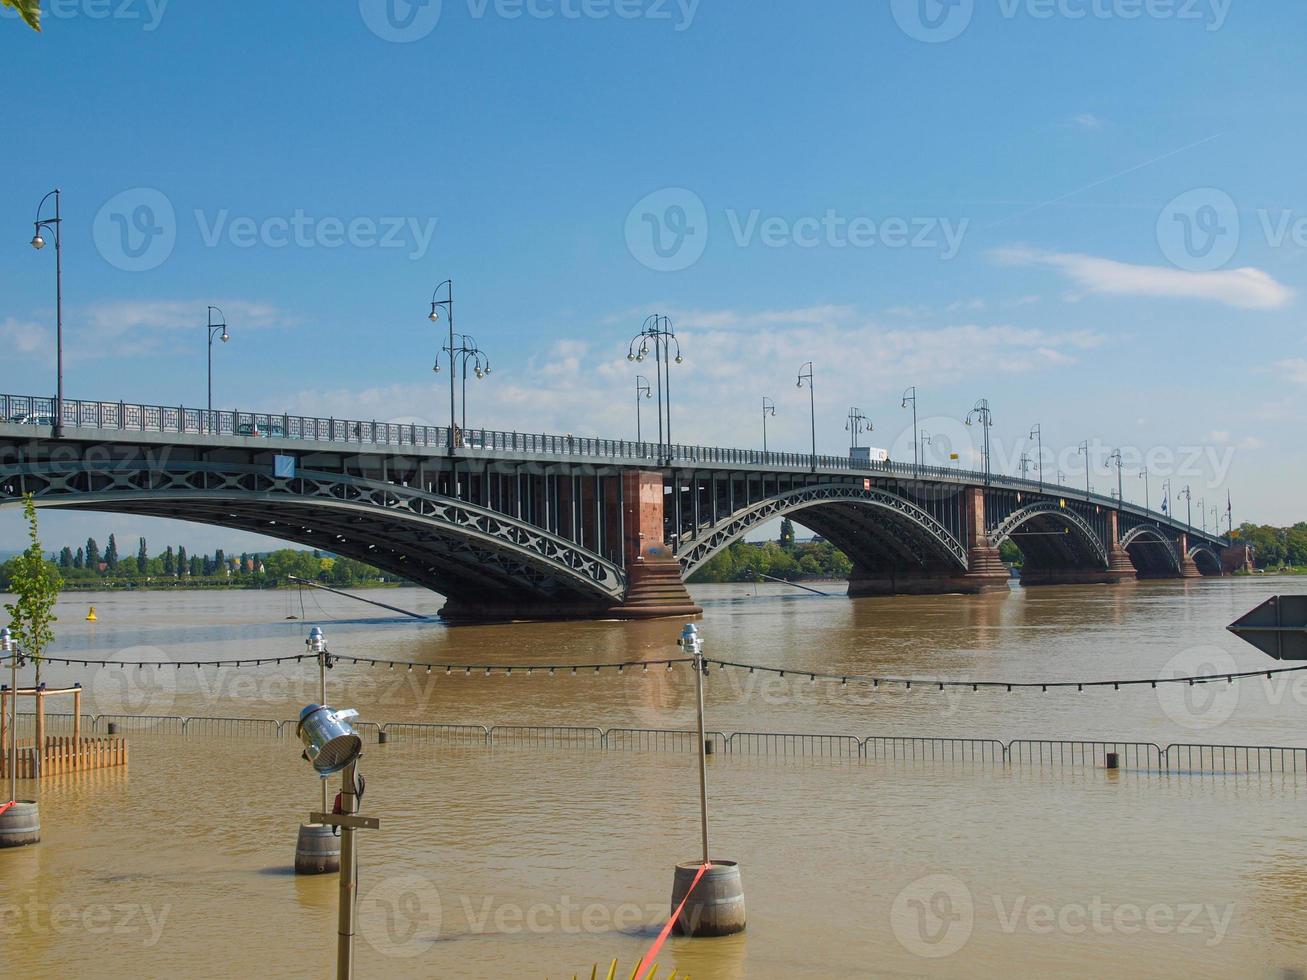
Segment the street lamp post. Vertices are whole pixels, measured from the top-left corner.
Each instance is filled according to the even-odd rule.
[[[1151,512],[1151,499],[1149,481],[1149,472],[1146,466],[1139,473],[1140,478],[1144,480],[1145,486],[1145,507],[1146,511]]]
[[[1037,466],[1039,486],[1042,492],[1044,482],[1042,465],[1043,461],[1042,446],[1042,424],[1036,424],[1031,430],[1029,438],[1033,438],[1037,440]]]
[[[208,323],[207,327],[208,349],[208,397],[207,404],[209,419],[209,430],[213,431],[212,419],[213,407],[213,374],[212,367],[213,343],[216,338],[225,344],[230,340],[224,312],[211,304],[208,308]],[[215,313],[219,314],[216,322],[214,317]]]
[[[810,416],[812,447],[811,465],[814,473],[817,467],[817,461],[815,431],[815,397],[813,389],[813,362],[809,361],[802,366],[797,377],[796,387],[801,388],[806,379],[810,395]]]
[[[35,223],[35,233],[31,243],[35,249],[42,250],[46,244],[41,234],[43,229],[53,228],[56,254],[56,365],[57,381],[55,415],[53,433],[55,439],[63,436],[64,416],[63,344],[62,327],[62,276],[61,191],[57,188],[45,196],[38,206]],[[55,216],[51,219],[42,219],[41,215],[46,203],[53,196]]]
[[[646,399],[652,398],[652,387],[648,379],[641,375],[637,375],[635,381],[635,398],[637,422],[637,443],[642,443],[641,408],[641,394]]]
[[[10,659],[11,673],[10,698],[9,745],[10,756],[8,763],[10,778],[10,802],[17,802],[16,777],[17,763],[17,680],[21,657],[20,652],[12,641],[10,628],[6,627],[0,630],[0,653]]]
[[[441,306],[445,307],[448,321],[448,350],[454,351],[454,325],[453,286],[452,279],[447,279],[438,285],[433,292],[430,312],[428,318],[433,323],[439,320]],[[452,455],[455,450],[455,425],[456,419],[455,396],[455,379],[451,352],[450,399],[450,421],[447,444],[448,452]],[[446,299],[441,300],[437,299],[442,289],[447,289]],[[439,353],[433,370],[439,372]]]
[[[455,372],[461,377],[461,433],[467,432],[466,405],[466,383],[468,375],[468,361],[472,361],[474,374],[478,381],[489,375],[492,369],[488,356],[477,346],[474,338],[465,334],[455,334],[459,339],[458,346],[450,350],[451,380]],[[457,363],[457,372],[454,371]]]
[[[1020,458],[1021,476],[1023,480],[1026,479],[1032,462],[1028,453],[1023,453]]]
[[[993,425],[992,412],[988,400],[982,397],[975,405],[965,418],[965,424],[970,427],[974,421],[979,421],[982,427],[983,439],[984,474],[984,480],[986,487],[991,483],[990,429]]]
[[[762,396],[762,422],[763,444],[763,451],[767,452],[768,448],[767,437],[767,421],[768,417],[775,417],[776,413],[776,409],[774,401],[766,396]]]
[[[659,416],[659,446],[671,446],[670,367],[673,359],[671,350],[675,349],[674,363],[681,364],[684,360],[670,319],[667,315],[653,314],[646,318],[639,333],[630,342],[627,356],[629,361],[642,362],[652,352],[655,361]],[[666,402],[666,422],[664,442],[664,398]]]
[[[914,478],[919,478],[920,464],[920,444],[916,436],[918,431],[917,390],[915,385],[906,389],[902,397],[901,408],[905,408],[911,403],[913,416],[914,450]]]
[[[1122,508],[1124,503],[1123,490],[1123,460],[1121,452],[1118,448],[1108,457],[1107,466],[1109,470],[1114,461],[1118,472],[1118,486],[1117,491],[1118,509]]]
[[[874,426],[868,418],[863,414],[859,408],[852,407],[849,411],[845,429],[851,433],[851,450],[858,448],[858,433],[865,431],[869,432],[874,430]]]
[[[1192,494],[1190,486],[1186,485],[1177,496],[1182,496],[1186,499],[1187,507],[1187,525],[1192,528]]]
[[[1090,448],[1088,440],[1084,440],[1078,448],[1078,454],[1083,455],[1085,459],[1086,491],[1086,499],[1088,500],[1092,493],[1090,466]]]

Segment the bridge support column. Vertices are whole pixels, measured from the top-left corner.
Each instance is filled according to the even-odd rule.
[[[965,504],[968,521],[968,570],[961,580],[965,587],[961,591],[971,594],[980,594],[1008,591],[1011,576],[1007,567],[1001,560],[999,549],[995,547],[986,532],[985,496],[983,487],[968,487],[965,491]]]
[[[1108,514],[1108,543],[1109,565],[1104,581],[1110,584],[1137,581],[1138,574],[1134,564],[1128,553],[1121,543],[1119,512],[1114,510]]]
[[[660,472],[628,471],[622,474],[624,549],[627,589],[623,602],[608,610],[608,615],[622,619],[693,616],[701,614],[703,609],[695,604],[684,584],[679,560],[664,541],[664,478]]]
[[[1177,544],[1180,560],[1180,578],[1199,578],[1203,575],[1189,553],[1188,533],[1182,533]]]

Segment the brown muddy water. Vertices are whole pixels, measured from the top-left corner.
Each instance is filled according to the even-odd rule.
[[[699,978],[873,977],[1298,977],[1307,960],[1307,774],[1196,775],[1073,767],[887,762],[716,753],[708,762],[714,856],[741,862],[749,930],[728,940],[671,940],[659,960]],[[674,865],[698,854],[697,781],[690,753],[601,749],[434,746],[396,740],[366,748],[364,813],[381,818],[382,830],[361,834],[359,977],[564,977],[617,956],[629,971],[666,917]],[[0,976],[330,976],[334,968],[336,878],[290,875],[297,826],[319,802],[319,786],[291,738],[185,736],[132,732],[130,767],[44,781],[40,788],[43,843],[0,853]],[[1019,591],[996,597],[822,598],[775,585],[698,588],[707,655],[789,668],[972,680],[1092,680],[1235,671],[1277,666],[1223,630],[1236,616],[1294,581],[1257,578]],[[322,625],[334,653],[445,664],[612,662],[673,656],[680,622],[519,624],[447,629],[324,595],[298,593],[77,594],[60,603],[59,653],[115,661],[171,661],[165,670],[45,667],[48,684],[83,683],[90,713],[291,718],[318,694],[315,666],[197,669],[191,661],[300,654],[309,625]],[[1227,687],[1005,693],[874,690],[728,671],[707,678],[710,729],[899,736],[1128,739],[1148,742],[1307,745],[1307,679],[1258,679]],[[686,729],[693,721],[693,679],[688,669],[495,676],[339,665],[331,672],[329,701],[374,721]],[[441,599],[417,589],[374,594],[398,606],[434,613]]]

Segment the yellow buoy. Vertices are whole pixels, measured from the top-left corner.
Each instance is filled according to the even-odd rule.
[[[89,610],[89,611],[86,617],[86,621],[91,622],[97,621],[96,609],[93,605]]]

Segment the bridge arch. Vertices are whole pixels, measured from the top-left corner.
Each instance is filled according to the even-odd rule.
[[[1182,565],[1177,543],[1162,530],[1160,526],[1149,524],[1141,524],[1132,528],[1121,537],[1120,545],[1127,552],[1140,577],[1174,577],[1182,574]]]
[[[0,508],[19,505],[23,493],[33,493],[37,506],[155,516],[249,531],[360,560],[439,592],[451,601],[441,614],[454,617],[501,605],[522,615],[562,616],[599,611],[622,599],[626,576],[621,567],[563,537],[488,508],[414,488],[333,473],[301,471],[294,477],[275,477],[268,467],[192,462],[170,462],[148,466],[29,465],[6,474],[0,490]]]
[[[1027,569],[1092,569],[1107,568],[1110,563],[1106,547],[1099,535],[1083,516],[1055,500],[1044,500],[1025,505],[1012,512],[988,532],[995,548],[1010,540],[1021,549]]]
[[[1204,543],[1200,543],[1190,548],[1186,556],[1190,559],[1204,577],[1220,577],[1223,573],[1223,565],[1219,554],[1210,546]]]
[[[679,555],[684,576],[690,576],[714,556],[759,525],[789,515],[827,539],[850,557],[858,570],[892,569],[920,573],[961,574],[968,570],[967,549],[939,520],[907,499],[894,494],[850,484],[823,484],[792,489],[750,504],[684,542]]]

